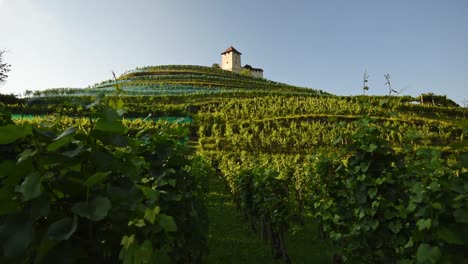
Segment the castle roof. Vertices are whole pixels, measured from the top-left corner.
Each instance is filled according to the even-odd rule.
[[[242,68],[248,69],[252,71],[262,71],[263,73],[263,69],[259,68],[253,68],[251,65],[247,64]]]
[[[240,55],[242,54],[232,46],[231,46],[222,53],[220,54],[223,55],[227,53],[232,52],[239,54]]]

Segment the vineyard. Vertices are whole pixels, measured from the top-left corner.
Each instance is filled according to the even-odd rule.
[[[72,259],[73,263],[117,262],[132,263],[468,263],[468,110],[446,101],[440,104],[423,104],[427,99],[398,96],[335,96],[320,90],[298,87],[207,67],[174,65],[138,68],[119,77],[82,89],[53,89],[34,93],[25,98],[2,99],[0,120],[0,213],[1,263],[55,263],[57,259]]]

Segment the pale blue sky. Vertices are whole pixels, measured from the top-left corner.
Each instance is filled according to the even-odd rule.
[[[277,81],[324,90],[339,95],[362,94],[362,75],[366,68],[369,74],[370,94],[386,94],[384,74],[389,72],[395,90],[406,88],[404,94],[417,95],[423,92],[445,94],[459,103],[468,97],[468,0],[330,0],[324,1],[276,0],[131,0],[0,0],[0,49],[8,49],[6,60],[13,65],[10,77],[0,91],[19,93],[27,89],[32,90],[60,87],[82,87],[111,78],[112,69],[118,74],[139,66],[173,64],[209,65],[220,61],[220,53],[232,45],[243,53],[242,63],[263,68],[265,77]]]

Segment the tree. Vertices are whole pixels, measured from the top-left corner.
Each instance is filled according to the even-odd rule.
[[[3,54],[7,52],[4,50],[0,50],[0,85],[6,82],[6,78],[8,77],[8,73],[10,70],[11,65],[3,62]]]
[[[248,69],[243,69],[240,73],[241,75],[248,76],[252,76],[252,74],[250,70]]]
[[[212,68],[216,68],[219,69],[222,67],[217,63],[213,63],[212,66]]]

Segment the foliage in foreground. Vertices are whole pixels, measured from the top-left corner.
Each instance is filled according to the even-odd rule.
[[[376,129],[368,126],[368,121],[364,120],[360,125],[360,129],[352,137],[352,143],[346,148],[338,159],[320,157],[315,165],[315,169],[317,177],[313,183],[312,210],[321,225],[321,229],[333,243],[337,251],[337,261],[345,261],[353,263],[465,263],[468,259],[468,191],[467,154],[442,157],[440,151],[422,148],[399,155],[380,138]]]
[[[209,168],[200,158],[190,158],[185,139],[187,135],[154,133],[143,130],[130,137],[121,120],[121,100],[111,104],[116,110],[105,106],[94,112],[89,130],[78,130],[72,127],[62,132],[27,124],[13,125],[9,114],[2,111],[0,117],[0,233],[1,246],[0,263],[54,263],[60,260],[69,260],[76,263],[116,262],[120,260],[124,263],[153,263],[157,258],[168,257],[175,263],[197,263],[207,252],[207,218],[204,197],[206,192],[205,176]],[[99,106],[87,106],[92,109]]]

